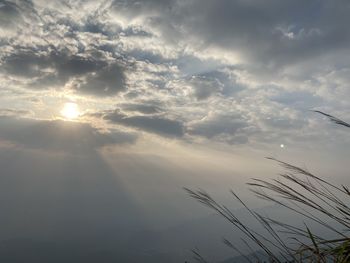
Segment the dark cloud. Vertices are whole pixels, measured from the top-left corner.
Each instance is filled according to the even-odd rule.
[[[146,31],[141,28],[143,27],[137,26],[130,26],[123,30],[121,34],[124,36],[131,37],[129,36],[144,37],[151,37],[153,36],[151,32]]]
[[[255,0],[247,1],[235,1],[227,0],[221,1],[197,0],[187,2],[175,1],[166,1],[161,4],[157,1],[138,2],[134,1],[115,1],[115,10],[121,13],[127,13],[133,17],[143,16],[147,18],[145,21],[162,32],[164,37],[172,41],[174,35],[181,39],[185,39],[189,36],[197,38],[199,43],[198,47],[204,50],[208,47],[216,46],[231,51],[237,52],[250,60],[250,63],[257,63],[261,66],[266,65],[277,67],[294,63],[323,55],[325,51],[330,52],[342,48],[348,49],[350,41],[350,34],[347,26],[350,21],[348,14],[350,6],[346,1],[339,0],[330,2],[325,0],[299,1],[290,0],[281,2],[274,0],[260,2]]]
[[[79,56],[75,55],[69,56],[65,55],[55,54],[50,60],[54,63],[57,69],[60,74],[65,76],[78,75],[86,74],[87,73],[96,71],[108,65],[107,64],[107,63],[103,61],[99,61],[94,59],[88,58],[83,57],[85,56]]]
[[[125,88],[125,84],[124,63],[121,61],[120,63],[116,62],[110,63],[102,59],[92,57],[90,54],[71,54],[67,51],[61,51],[53,50],[49,47],[39,48],[34,47],[29,49],[21,49],[14,53],[11,53],[4,57],[1,67],[1,71],[7,75],[11,74],[19,78],[23,78],[27,79],[28,87],[35,88],[63,87],[69,80],[73,80],[73,84],[72,88],[78,92],[99,96],[110,96],[116,94]]]
[[[0,109],[0,117],[3,116],[15,116],[22,117],[30,115],[33,115],[33,112],[28,110],[14,109],[6,108],[2,108],[4,109]]]
[[[38,17],[33,4],[32,0],[13,0],[15,1],[0,0],[0,28],[7,29],[12,29],[18,26],[18,25],[26,23],[26,18],[33,19],[37,21]]]
[[[30,148],[37,149],[41,149],[51,151],[57,151],[83,153],[89,153],[101,147],[116,144],[129,143],[133,143],[136,139],[135,135],[116,131],[116,132],[110,134],[101,132],[95,128],[88,124],[83,123],[67,122],[58,120],[52,121],[42,121],[30,119],[23,119],[6,116],[2,116],[0,119],[0,140],[10,142]]]
[[[69,87],[83,94],[99,96],[112,96],[125,89],[125,76],[126,62],[119,55],[114,53],[115,45],[110,51],[103,48],[107,43],[101,43],[100,38],[89,38],[95,35],[109,37],[111,33],[113,39],[117,31],[101,21],[93,12],[80,21],[63,13],[71,10],[75,7],[60,2],[41,9],[42,1],[36,1],[36,6],[30,1],[21,0],[13,2],[4,1],[0,2],[0,11],[8,15],[0,17],[18,24],[16,20],[25,17],[25,23],[11,30],[17,36],[12,40],[10,34],[6,33],[0,36],[2,41],[0,47],[3,51],[0,58],[0,72],[7,78],[11,78],[23,87],[34,89],[62,88],[69,82],[73,84]],[[22,32],[29,33],[33,40],[28,42]],[[85,34],[90,34],[88,39],[82,41],[81,37]],[[52,7],[58,8],[55,11]],[[19,39],[23,35],[24,39]]]
[[[34,49],[29,49],[25,50],[20,50],[15,53],[11,53],[4,57],[3,57],[1,65],[1,69],[7,74],[15,75],[15,76],[31,78],[35,77],[40,76],[41,71],[46,69],[50,67],[55,62],[50,59],[50,55],[41,55],[39,52],[42,50]]]
[[[109,121],[123,125],[133,127],[139,129],[143,131],[154,133],[162,136],[169,137],[180,137],[184,136],[184,128],[183,123],[179,121],[157,116],[127,116],[117,111],[110,113],[106,114],[103,118]]]
[[[205,137],[211,139],[215,137],[224,135],[232,138],[239,133],[243,133],[243,129],[249,126],[247,122],[240,116],[233,114],[216,114],[212,113],[207,116],[201,120],[197,121],[193,121],[193,122],[189,124],[189,133],[193,135],[197,135]]]
[[[117,105],[124,111],[137,112],[144,114],[154,114],[162,112],[163,110],[161,107],[153,104],[134,103],[123,103],[125,104],[121,104]]]
[[[125,81],[124,68],[117,64],[111,64],[97,71],[87,74],[84,78],[80,79],[74,83],[73,88],[79,92],[83,93],[90,94],[97,96],[112,96],[125,89]]]
[[[16,21],[18,21],[19,20],[21,16],[17,6],[16,4],[8,1],[0,1],[0,26],[3,27],[11,27],[15,25]]]
[[[194,93],[194,96],[199,100],[203,100],[208,98],[212,95],[221,91],[222,91],[222,85],[218,79],[211,79],[204,76],[193,76],[189,81],[189,83],[193,89]]]
[[[343,1],[320,1],[316,0],[310,1],[286,1],[282,2],[270,0],[263,3],[256,1],[222,1],[218,2],[206,1],[196,1],[192,8],[196,8],[197,19],[191,18],[192,23],[187,23],[192,32],[204,38],[209,42],[223,47],[244,52],[246,56],[254,58],[254,62],[260,61],[265,64],[270,63],[287,64],[319,55],[323,55],[325,50],[330,50],[348,46],[350,33],[345,27],[350,22],[347,13],[350,6]]]
[[[227,96],[231,96],[237,92],[243,89],[243,87],[241,84],[237,84],[235,79],[233,78],[227,73],[222,70],[212,70],[214,71],[205,72],[195,75],[189,78],[187,82],[192,88],[194,97],[198,100],[203,100],[207,99],[213,95],[218,94]]]

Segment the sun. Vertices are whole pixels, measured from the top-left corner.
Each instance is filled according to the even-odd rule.
[[[63,117],[67,119],[76,119],[80,114],[79,108],[77,104],[72,102],[68,102],[66,103],[65,103],[61,111],[60,112]]]

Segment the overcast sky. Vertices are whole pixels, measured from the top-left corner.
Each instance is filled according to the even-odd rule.
[[[264,156],[271,156],[309,167],[325,176],[331,176],[336,182],[347,183],[345,164],[349,155],[349,133],[311,110],[321,110],[345,120],[350,121],[350,2],[345,0],[263,0],[108,0],[104,1],[80,0],[0,0],[0,147],[1,165],[0,190],[2,206],[6,207],[7,219],[1,224],[7,228],[0,233],[7,238],[27,237],[35,233],[47,238],[55,222],[68,233],[74,228],[77,221],[84,221],[84,227],[105,233],[118,219],[119,228],[132,217],[136,226],[154,228],[160,221],[165,227],[196,216],[190,212],[194,208],[182,190],[183,186],[207,188],[217,192],[221,198],[229,187],[242,184],[254,176],[275,176],[274,164],[264,160]],[[30,223],[19,230],[28,207],[32,207],[29,218],[48,222],[45,231]],[[112,209],[126,210],[122,217]],[[80,207],[83,213],[70,213]],[[198,218],[205,213],[198,208]],[[103,225],[107,228],[102,230],[96,225]],[[92,205],[81,207],[84,202]],[[48,213],[47,220],[41,218]]]

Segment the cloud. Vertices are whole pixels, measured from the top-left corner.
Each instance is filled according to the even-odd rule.
[[[7,75],[13,75],[27,87],[34,89],[45,89],[53,87],[62,88],[71,81],[70,88],[80,93],[101,96],[109,96],[114,95],[125,89],[125,84],[124,65],[122,61],[119,62],[115,61],[111,63],[106,60],[85,53],[77,54],[73,54],[68,51],[58,51],[46,47],[42,49],[38,47],[32,47],[28,49],[20,49],[3,57],[3,61],[1,67],[1,71]]]
[[[350,66],[345,56],[349,51],[350,36],[346,27],[349,21],[347,13],[348,5],[340,1],[313,0],[306,2],[289,0],[282,3],[275,0],[268,0],[263,4],[257,0],[241,1],[180,0],[170,1],[149,0],[145,1],[125,0],[97,2],[91,1],[58,1],[47,3],[41,0],[29,1],[2,1],[0,10],[6,19],[2,25],[7,29],[0,35],[0,74],[4,81],[2,86],[12,90],[26,89],[28,96],[36,96],[54,88],[58,96],[77,95],[83,100],[93,100],[99,110],[119,108],[123,115],[118,117],[107,116],[104,120],[165,136],[181,138],[187,133],[187,126],[192,135],[226,141],[233,136],[225,132],[224,124],[211,120],[212,114],[219,107],[220,117],[225,111],[230,116],[231,109],[238,109],[244,121],[249,119],[250,125],[272,129],[307,127],[301,111],[326,104],[331,109],[344,112],[349,105],[347,101],[346,75]],[[241,124],[227,120],[226,129],[241,134],[246,128],[233,129]],[[298,111],[294,119],[287,116]],[[178,121],[166,116],[178,116]],[[281,109],[285,116],[276,115]]]
[[[18,6],[14,3],[13,3],[6,1],[0,1],[0,27],[4,28],[9,27],[13,27],[15,24],[20,18],[20,13],[18,9]]]
[[[14,109],[6,108],[2,108],[4,109],[0,109],[0,117],[7,116],[14,116],[23,117],[33,115],[33,112],[28,110]]]
[[[217,92],[220,92],[222,89],[222,85],[218,79],[212,79],[202,76],[193,76],[189,81],[189,83],[193,89],[194,96],[199,100],[203,100],[208,98],[212,95]]]
[[[248,122],[242,118],[243,117],[236,114],[214,113],[210,113],[204,118],[198,121],[194,121],[189,124],[189,134],[200,136],[204,137],[208,139],[212,139],[216,138],[220,141],[224,141],[234,143],[236,137],[237,143],[246,143],[248,139],[248,134],[247,129],[249,126]]]
[[[84,123],[67,122],[59,120],[50,121],[18,118],[7,116],[0,116],[0,140],[10,142],[31,149],[41,149],[49,151],[58,151],[80,153],[89,153],[101,147],[110,145],[128,143],[134,143],[136,139],[135,135],[117,131],[110,133],[103,133],[97,129],[88,124]]]
[[[124,111],[134,112],[138,112],[144,114],[154,114],[161,113],[163,110],[160,106],[152,104],[153,103],[125,103],[123,104],[118,104],[119,107]]]
[[[97,96],[111,96],[116,94],[126,88],[125,84],[125,80],[124,71],[123,67],[115,63],[88,74],[85,76],[74,81],[72,85],[73,89],[81,93],[90,94]]]
[[[114,51],[116,45],[112,45],[112,50],[107,48],[109,38],[113,39],[118,36],[109,36],[110,27],[92,15],[85,18],[78,19],[80,12],[76,12],[77,16],[70,17],[61,12],[72,11],[73,6],[67,6],[62,3],[55,5],[56,10],[50,5],[44,8],[37,0],[34,5],[29,1],[21,1],[17,4],[5,1],[0,8],[10,16],[15,16],[7,9],[11,8],[15,10],[18,17],[25,17],[27,21],[23,24],[17,23],[15,28],[9,29],[12,33],[5,33],[0,36],[0,73],[4,79],[9,79],[15,87],[45,90],[55,88],[59,90],[66,89],[85,95],[102,96],[114,96],[126,88],[126,78],[125,73],[127,66],[127,61]]]
[[[211,174],[220,174],[220,182],[232,179],[232,174],[248,168],[261,172],[264,168],[249,167],[253,160],[270,153],[291,158],[318,153],[334,156],[339,149],[345,153],[349,135],[308,112],[315,107],[345,119],[350,107],[349,97],[350,65],[349,3],[342,0],[265,0],[108,0],[104,1],[82,0],[0,0],[0,168],[0,199],[2,210],[0,235],[4,240],[16,237],[30,237],[34,240],[27,251],[35,251],[43,245],[42,253],[69,255],[76,248],[73,241],[83,244],[77,251],[88,261],[98,262],[91,255],[97,250],[107,258],[115,255],[117,262],[132,262],[116,252],[124,251],[137,262],[144,262],[146,247],[155,247],[153,241],[143,247],[150,239],[144,223],[159,229],[179,220],[179,211],[194,211],[173,186],[188,184],[197,186],[199,175],[205,186],[212,187],[218,179]],[[78,104],[85,123],[50,120],[68,100]],[[9,246],[6,240],[0,253],[13,247],[13,255],[27,245],[18,241]],[[138,136],[144,132],[162,137],[162,143],[150,136],[137,143]],[[56,240],[57,244],[34,243],[36,238],[43,240]],[[252,158],[240,160],[241,153]],[[325,158],[315,158],[317,165]],[[141,229],[142,237],[134,234]],[[333,145],[326,151],[327,142]],[[176,138],[175,142],[163,143]]]
[[[0,28],[8,32],[7,30],[12,30],[21,25],[25,24],[28,18],[31,19],[37,19],[37,15],[33,4],[31,0],[17,0],[13,1],[1,0],[0,3]],[[4,32],[0,31],[0,35]]]
[[[346,25],[350,22],[347,13],[348,4],[341,1],[328,2],[324,0],[300,1],[289,0],[282,2],[271,0],[262,3],[256,0],[248,1],[232,1],[228,0],[217,2],[206,0],[195,0],[191,1],[166,1],[161,4],[157,1],[114,1],[115,12],[119,15],[126,15],[132,23],[138,21],[150,30],[161,34],[164,40],[168,40],[169,45],[175,40],[199,52],[204,52],[213,47],[236,53],[244,59],[242,62],[261,67],[267,65],[275,70],[287,65],[325,55],[323,50],[334,51],[340,48],[347,48],[350,38]]]
[[[103,118],[113,123],[117,123],[123,125],[136,128],[140,130],[157,134],[162,136],[169,137],[184,137],[184,128],[183,123],[179,121],[157,116],[128,116],[121,113],[117,111],[105,114]]]
[[[189,85],[192,90],[192,95],[198,100],[206,100],[212,96],[217,95],[231,96],[237,92],[243,89],[243,85],[238,84],[232,70],[228,68],[224,68],[222,69],[218,69],[209,71],[205,71],[199,74],[193,75],[187,80],[183,81],[185,85]]]

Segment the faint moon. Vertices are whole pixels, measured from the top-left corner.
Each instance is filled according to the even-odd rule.
[[[79,108],[77,104],[72,102],[67,102],[69,103],[65,103],[60,113],[61,113],[62,116],[67,119],[74,119],[78,117],[79,117],[80,113]]]
[[[284,148],[286,146],[284,144],[280,144],[280,148]]]

